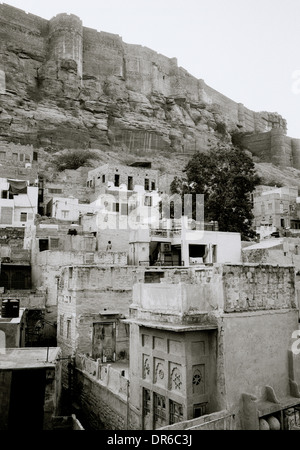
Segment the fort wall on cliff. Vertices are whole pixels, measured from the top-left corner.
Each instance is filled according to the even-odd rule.
[[[221,94],[179,66],[176,58],[169,58],[143,46],[124,43],[119,35],[84,27],[80,18],[72,14],[58,14],[49,21],[8,5],[0,3],[0,99],[5,108],[0,114],[0,139],[23,144],[31,144],[35,147],[53,145],[63,148],[78,146],[82,148],[105,146],[125,147],[129,151],[139,148],[146,150],[170,150],[174,152],[190,152],[207,147],[208,142],[218,139],[218,123],[224,123],[229,133],[238,131],[258,134],[249,145],[251,138],[245,138],[251,151],[261,147],[263,157],[272,158],[282,164],[300,166],[300,149],[298,141],[286,137],[286,121],[277,113],[255,112]]]

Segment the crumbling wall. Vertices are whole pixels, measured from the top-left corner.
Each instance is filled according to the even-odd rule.
[[[278,267],[280,266],[248,264],[250,265],[227,265],[223,267],[224,305],[224,312],[244,311],[285,309],[288,310],[297,308],[295,285],[295,270],[293,266]]]

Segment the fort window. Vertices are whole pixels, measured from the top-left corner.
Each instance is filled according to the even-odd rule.
[[[120,180],[120,176],[119,174],[115,174],[114,181],[115,179],[114,183],[115,187],[119,187]]]
[[[20,221],[22,222],[26,222],[27,220],[27,213],[25,212],[21,212],[20,215]]]
[[[102,183],[105,183],[105,175],[106,174],[102,175]]]
[[[128,190],[133,190],[133,178],[132,176],[128,176]]]
[[[155,182],[151,182],[151,190],[155,190]]]
[[[0,155],[0,160],[2,160],[6,159],[6,152],[2,152],[1,150]]]
[[[149,179],[147,178],[145,178],[144,188],[147,192],[149,189]]]
[[[34,151],[33,154],[33,161],[37,161],[38,160],[38,156],[37,152]]]
[[[7,190],[3,190],[1,193],[1,198],[5,199],[9,198],[8,191]]]
[[[20,154],[19,158],[21,162],[24,161],[24,154]]]
[[[12,158],[13,162],[17,162],[18,160],[18,154],[17,153],[13,153],[12,156]]]
[[[283,219],[281,219],[280,223],[281,221],[281,227],[283,227],[284,229],[285,225],[285,220]]]

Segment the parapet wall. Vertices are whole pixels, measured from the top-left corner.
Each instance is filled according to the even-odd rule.
[[[298,309],[295,286],[295,270],[293,266],[279,266],[255,264],[229,264],[223,265],[215,264],[211,267],[203,269],[199,268],[172,269],[164,270],[159,282],[149,283],[149,284],[141,282],[142,271],[137,271],[135,275],[136,283],[133,287],[133,303],[130,307],[137,310],[137,314],[141,318],[174,322],[187,319],[190,314],[199,314],[215,312],[233,313],[272,310]]]

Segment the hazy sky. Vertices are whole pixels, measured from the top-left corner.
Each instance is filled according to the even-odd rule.
[[[176,57],[179,65],[198,78],[202,78],[210,86],[237,102],[241,102],[247,107],[256,111],[278,112],[288,121],[288,136],[300,138],[300,28],[299,24],[300,0],[133,0],[52,0],[48,1],[34,0],[7,0],[4,2],[47,19],[61,12],[74,13],[82,19],[84,26],[120,35],[125,43],[144,45],[168,57]]]

